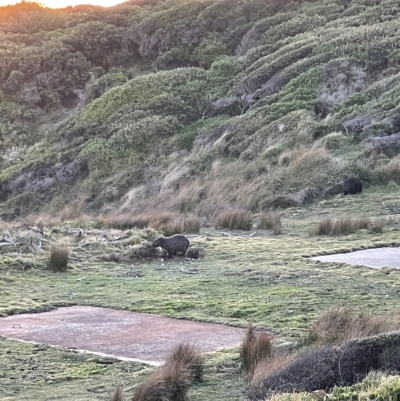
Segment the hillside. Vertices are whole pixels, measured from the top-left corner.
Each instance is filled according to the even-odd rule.
[[[70,204],[77,213],[117,213],[138,214],[156,210],[194,214],[211,222],[224,212],[234,209],[243,209],[250,212],[295,206],[337,193],[344,177],[353,175],[361,179],[366,187],[400,183],[400,23],[398,0],[338,0],[281,2],[274,0],[150,0],[141,2],[129,1],[114,8],[82,7],[53,10],[32,3],[0,8],[0,215],[4,219],[41,211],[56,215]]]
[[[400,246],[400,7],[400,0],[333,0],[284,2],[276,0],[131,0],[110,9],[87,6],[54,10],[29,2],[0,9],[0,317],[47,311],[65,306],[95,306],[196,321],[219,323],[244,328],[251,322],[257,335],[249,329],[241,346],[204,354],[204,381],[189,385],[179,364],[183,396],[169,399],[202,401],[270,399],[274,401],[351,400],[397,401],[400,393],[399,335],[385,333],[399,329],[399,270],[394,267],[369,268],[355,255],[357,265],[318,261],[311,258],[358,250]],[[119,384],[129,400],[156,369],[137,361],[127,361],[44,344],[23,343],[0,336],[0,399],[6,401],[58,399],[109,400]],[[160,249],[151,246],[156,237],[179,232],[190,233],[187,257],[166,258]],[[363,194],[339,197],[343,180],[351,175],[363,181]],[[250,343],[268,333],[264,351]],[[96,342],[87,332],[81,331],[87,342]],[[110,334],[118,341],[117,329]]]

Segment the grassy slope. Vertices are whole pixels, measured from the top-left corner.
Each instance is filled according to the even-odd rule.
[[[399,23],[395,0],[386,0],[379,3],[327,1],[308,3],[293,3],[283,9],[272,1],[266,3],[249,0],[230,8],[227,15],[224,0],[192,3],[183,1],[128,8],[130,12],[114,10],[104,16],[111,25],[103,26],[87,20],[100,18],[94,14],[78,14],[83,24],[72,23],[70,14],[59,14],[64,27],[56,35],[49,25],[47,37],[36,33],[37,46],[49,49],[57,43],[78,43],[83,31],[92,36],[92,30],[104,29],[116,52],[100,74],[94,66],[100,61],[96,34],[82,50],[99,77],[92,74],[89,81],[73,81],[80,89],[87,106],[70,111],[72,116],[61,124],[53,124],[55,107],[23,127],[35,133],[27,141],[28,147],[12,159],[9,154],[15,133],[22,129],[17,119],[10,124],[2,121],[4,158],[0,182],[6,182],[19,172],[73,160],[88,164],[89,177],[67,186],[57,183],[57,190],[49,209],[55,211],[79,195],[91,210],[118,208],[125,193],[130,193],[130,202],[124,204],[137,212],[158,207],[162,203],[165,209],[195,213],[213,220],[223,210],[236,207],[256,212],[268,206],[276,195],[308,190],[310,199],[322,196],[326,187],[339,183],[345,174],[357,175],[368,185],[398,181],[397,163],[389,164],[398,151],[372,151],[363,141],[368,136],[386,136],[399,131]],[[17,206],[22,213],[46,207],[51,197],[24,193],[4,199],[0,206],[2,214],[9,217]],[[27,107],[19,96],[10,96],[10,77],[4,84],[2,114],[7,116],[13,108]],[[212,102],[237,95],[239,102],[225,109],[215,110]],[[6,34],[11,43],[29,42],[26,35]],[[166,178],[168,173],[183,166],[187,171],[182,175]],[[191,46],[186,44],[188,34],[200,35]],[[181,60],[195,68],[173,68]],[[357,117],[359,126],[342,126]],[[62,89],[71,92],[76,88],[62,82]],[[118,48],[128,42],[128,55]],[[203,145],[190,147],[197,136]],[[219,135],[210,129],[221,126]],[[159,32],[164,32],[166,36],[164,43]]]
[[[400,243],[397,216],[393,216],[393,224],[385,229],[382,234],[370,234],[363,230],[351,235],[334,237],[310,237],[307,230],[323,217],[343,217],[357,208],[357,215],[379,216],[387,213],[389,208],[400,207],[396,191],[381,188],[376,191],[368,191],[359,196],[338,197],[309,207],[288,209],[283,216],[283,235],[276,237],[266,230],[251,238],[240,238],[241,232],[231,232],[236,238],[223,236],[220,231],[203,231],[200,237],[191,239],[192,246],[203,248],[205,257],[183,266],[179,257],[162,266],[160,261],[133,261],[136,269],[142,269],[139,276],[132,275],[131,262],[104,262],[99,258],[112,252],[122,254],[131,247],[127,244],[116,246],[96,241],[91,247],[78,245],[92,239],[89,235],[80,240],[69,238],[73,257],[83,261],[70,261],[71,270],[64,274],[54,274],[44,270],[45,257],[27,249],[16,259],[12,250],[3,249],[0,267],[1,314],[8,314],[55,305],[84,304],[163,314],[167,316],[225,323],[244,327],[249,321],[278,333],[278,341],[299,341],[316,315],[332,304],[343,303],[360,307],[379,313],[392,313],[398,310],[398,269],[370,269],[365,267],[331,263],[323,264],[308,260],[306,256]],[[143,365],[119,362],[109,366],[99,363],[97,357],[76,355],[56,348],[43,347],[7,341],[1,352],[1,364],[7,367],[5,377],[1,378],[0,394],[8,400],[24,399],[29,394],[39,401],[51,392],[61,398],[69,393],[77,394],[76,399],[106,399],[117,382],[122,382],[130,390],[143,372]],[[214,400],[224,400],[228,394],[233,399],[242,399],[241,390],[245,385],[238,368],[238,350],[234,349],[208,356],[206,382],[191,389],[190,400],[207,400],[212,393]],[[27,371],[25,361],[30,358],[35,361],[36,371]],[[181,267],[198,269],[198,274],[183,274]],[[110,236],[119,236],[118,231],[113,231]],[[23,270],[28,264],[35,269]],[[13,353],[21,354],[16,360]]]
[[[164,55],[144,55],[135,47],[135,56],[120,63],[117,54],[102,77],[77,83],[89,106],[73,111],[63,124],[58,124],[58,107],[37,110],[39,118],[31,120],[30,106],[21,102],[23,89],[35,82],[35,77],[21,85],[21,92],[12,92],[9,81],[0,93],[1,167],[0,184],[22,171],[75,159],[89,163],[89,177],[73,186],[59,186],[50,206],[37,195],[24,193],[0,203],[0,212],[9,217],[17,206],[24,213],[46,208],[58,214],[65,204],[80,196],[74,207],[89,202],[90,209],[117,207],[124,194],[136,187],[143,189],[139,197],[132,196],[128,209],[161,206],[170,210],[190,212],[212,219],[221,211],[238,206],[258,213],[274,195],[310,188],[316,198],[321,195],[320,187],[338,183],[344,174],[356,174],[371,186],[359,197],[334,198],[285,211],[283,235],[276,238],[266,231],[252,238],[230,238],[205,228],[191,243],[204,249],[205,257],[192,262],[199,274],[183,274],[179,259],[165,265],[166,270],[158,270],[160,262],[133,262],[142,274],[133,278],[129,262],[103,262],[101,255],[126,252],[128,244],[116,246],[96,241],[93,245],[80,247],[80,241],[69,237],[75,260],[67,274],[52,274],[44,270],[45,256],[34,251],[30,245],[16,249],[0,247],[0,313],[8,314],[57,305],[88,304],[245,326],[248,320],[278,333],[281,341],[298,341],[318,312],[339,301],[383,313],[398,311],[398,271],[390,269],[375,270],[338,264],[321,264],[307,260],[306,256],[399,243],[398,219],[380,235],[363,231],[340,237],[309,237],[308,231],[319,218],[361,215],[378,216],[400,208],[395,182],[399,183],[398,163],[389,164],[394,153],[371,153],[362,140],[369,135],[385,136],[400,130],[397,119],[399,99],[399,21],[397,15],[397,1],[318,2],[292,5],[283,11],[272,1],[268,10],[264,2],[250,1],[227,8],[226,1],[170,2],[125,12],[121,28],[155,36],[158,28],[173,27]],[[74,395],[74,399],[108,400],[116,383],[124,383],[128,395],[149,367],[124,361],[105,366],[100,358],[1,339],[0,358],[0,398],[7,400],[64,398]],[[241,400],[244,381],[238,368],[238,349],[208,355],[206,381],[190,390],[190,400]],[[278,92],[260,98],[250,111],[241,103],[216,118],[209,118],[209,101],[237,94],[253,95],[268,80],[278,87]],[[68,16],[57,34],[49,24],[49,35],[11,34],[11,42],[46,43],[75,33],[72,28],[96,15]],[[187,57],[202,68],[152,72],[150,64],[161,69],[164,62]],[[200,43],[180,48],[186,27],[199,27]],[[364,130],[348,134],[341,124],[360,115]],[[239,58],[234,54],[246,34],[257,38]],[[28,144],[15,159],[3,159],[13,144]],[[112,90],[99,97],[92,93],[105,82]],[[89,46],[85,54],[95,67],[97,54]],[[211,129],[222,125],[221,138],[215,142]],[[197,136],[205,146],[190,148]],[[181,177],[179,167],[183,163],[190,168]],[[40,88],[42,95],[52,99],[46,88]],[[351,389],[340,399],[347,399],[356,389]],[[375,185],[392,181],[390,188]],[[317,112],[330,113],[329,118],[322,118]],[[164,178],[177,166],[177,174]],[[27,361],[37,367],[27,371]],[[40,239],[32,234],[33,243]]]

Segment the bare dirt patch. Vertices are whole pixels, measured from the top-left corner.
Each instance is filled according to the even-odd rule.
[[[201,352],[214,351],[218,349],[239,345],[245,333],[244,329],[222,325],[175,319],[144,313],[140,313],[89,306],[74,306],[61,308],[48,312],[43,313],[14,315],[0,319],[0,335],[10,338],[38,343],[50,344],[123,358],[127,358],[154,364],[158,364],[162,362],[173,347],[183,341],[191,341]]]
[[[373,268],[391,267],[393,268],[400,269],[400,248],[393,248],[387,247],[385,248],[379,248],[363,250],[347,253],[343,253],[328,255],[313,257],[311,259],[323,262],[331,262],[346,263],[352,265],[362,265]]]

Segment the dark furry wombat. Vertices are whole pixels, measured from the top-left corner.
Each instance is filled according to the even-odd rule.
[[[362,183],[357,179],[353,177],[346,179],[343,184],[343,187],[344,195],[351,194],[361,193],[362,191]]]
[[[183,257],[185,255],[187,250],[189,246],[189,240],[185,236],[180,234],[177,234],[170,237],[159,237],[153,242],[152,247],[160,247],[166,250],[168,253],[169,258],[181,251]]]

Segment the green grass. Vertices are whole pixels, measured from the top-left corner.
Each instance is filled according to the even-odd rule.
[[[135,362],[124,362],[111,358],[78,353],[57,347],[24,343],[0,337],[0,397],[2,401],[11,401],[28,399],[37,401],[47,399],[51,393],[52,400],[64,400],[69,399],[86,401],[101,400],[109,400],[117,384],[121,384],[127,400],[131,398],[135,386],[155,368]],[[232,400],[241,400],[241,391],[242,383],[239,365],[239,349],[215,352],[205,355],[204,379],[201,385],[194,385],[190,390],[190,400],[197,401],[208,399],[224,399],[225,394]],[[215,375],[217,365],[221,371]]]
[[[317,237],[308,235],[308,230],[318,218],[329,216],[335,218],[345,215],[376,217],[399,205],[396,191],[382,188],[373,191],[366,191],[357,196],[337,197],[302,208],[292,208],[281,213],[285,231],[280,237],[272,236],[269,230],[257,230],[258,235],[251,237],[240,237],[240,233],[232,232],[231,238],[211,229],[202,232],[200,237],[191,238],[191,247],[201,248],[205,257],[185,263],[178,257],[166,262],[160,260],[140,260],[105,262],[100,256],[113,252],[123,256],[132,246],[127,242],[114,245],[96,240],[89,230],[80,241],[84,243],[94,241],[88,246],[81,246],[78,239],[70,245],[71,257],[67,273],[56,275],[46,270],[46,255],[24,249],[25,253],[16,257],[11,248],[3,247],[0,259],[0,314],[5,315],[59,305],[92,305],[159,314],[172,317],[223,323],[245,327],[250,320],[257,326],[269,329],[279,334],[279,341],[298,342],[308,331],[309,325],[320,312],[334,304],[342,303],[379,313],[389,313],[398,310],[398,283],[400,271],[393,269],[370,269],[366,267],[310,261],[308,256],[400,243],[400,232],[396,230],[398,219],[393,215],[393,224],[384,228],[382,233],[369,233],[365,231],[334,237]],[[142,368],[135,364],[121,362],[105,367],[92,356],[76,356],[61,369],[60,365],[70,353],[54,347],[45,347],[45,352],[35,354],[37,371],[27,370],[27,358],[33,355],[34,345],[9,341],[5,347],[0,347],[1,365],[6,366],[6,378],[0,378],[0,398],[7,400],[19,400],[31,393],[35,400],[45,399],[44,394],[69,394],[77,394],[77,399],[104,400],[111,394],[117,383],[122,382],[130,389],[137,381]],[[206,381],[190,389],[189,400],[224,399],[242,399],[241,390],[244,386],[238,366],[238,349],[211,354],[206,365]],[[56,240],[67,236],[68,228],[64,225],[64,234],[51,234]],[[132,263],[141,270],[140,275],[130,275]],[[16,361],[14,352],[26,352],[26,357]],[[198,274],[185,274],[182,269],[197,269]],[[221,363],[229,367],[221,373],[215,373]],[[38,379],[39,372],[50,379],[51,383]],[[137,374],[126,374],[124,369],[139,369]],[[123,232],[112,230],[109,234],[117,238]],[[54,367],[54,374],[46,375],[49,364]]]

